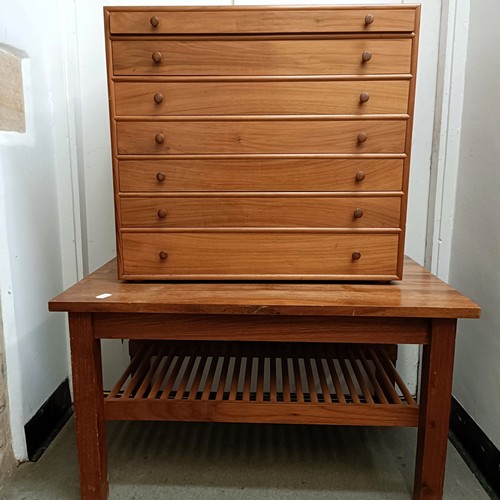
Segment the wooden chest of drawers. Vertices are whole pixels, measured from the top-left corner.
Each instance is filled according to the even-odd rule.
[[[157,7],[145,8],[105,7],[105,11],[119,278],[131,280],[252,279],[281,280],[394,280],[402,277],[412,121],[418,41],[419,7],[410,5],[385,6],[321,7]]]

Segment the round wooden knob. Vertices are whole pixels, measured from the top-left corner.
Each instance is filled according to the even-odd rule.
[[[159,24],[159,18],[156,16],[154,16],[150,18],[150,23],[153,28],[156,28]]]
[[[163,94],[159,93],[156,93],[153,98],[155,103],[158,104],[162,103],[164,99],[164,98]]]
[[[365,178],[365,173],[362,171],[358,171],[355,176],[356,181],[363,181]]]
[[[359,208],[356,208],[353,213],[354,218],[361,218],[363,215],[363,210]]]
[[[168,253],[164,251],[160,251],[159,254],[159,258],[162,260],[167,260],[168,256]]]
[[[155,140],[157,144],[161,144],[164,143],[165,139],[165,136],[163,134],[159,133],[155,135]]]
[[[157,51],[152,54],[152,59],[156,64],[160,63],[162,59],[162,53]]]
[[[372,53],[370,51],[366,50],[362,53],[362,58],[363,62],[367,62],[371,60],[372,57]],[[161,57],[161,54],[160,55]]]
[[[156,179],[160,182],[162,182],[164,181],[166,177],[164,172],[158,172],[156,175]]]
[[[357,140],[359,144],[366,142],[367,138],[367,133],[365,132],[359,132],[357,136]]]
[[[359,99],[361,103],[364,103],[368,101],[370,97],[368,92],[363,92],[359,95]]]
[[[164,208],[158,210],[157,214],[159,218],[165,218],[167,214],[167,212]]]
[[[352,260],[354,260],[355,261],[360,259],[361,257],[361,253],[359,251],[355,251],[353,252],[352,253]]]
[[[368,25],[373,23],[374,19],[374,15],[370,13],[365,16],[365,24]]]

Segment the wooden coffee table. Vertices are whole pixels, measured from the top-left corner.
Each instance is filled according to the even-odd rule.
[[[116,262],[112,261],[49,302],[50,311],[69,311],[69,320],[81,493],[82,499],[99,500],[108,497],[108,482],[105,431],[105,420],[162,420],[388,426],[418,426],[417,455],[413,498],[442,498],[457,318],[478,318],[481,312],[478,306],[410,260],[406,258],[404,280],[388,284],[358,283],[172,283],[122,282],[116,279]],[[140,339],[133,349],[130,364],[109,393],[103,393],[100,339]],[[423,344],[422,375],[418,403],[411,395],[394,366],[392,352],[397,344]]]

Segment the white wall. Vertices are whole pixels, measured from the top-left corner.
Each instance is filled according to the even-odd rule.
[[[64,87],[63,57],[61,51],[60,25],[58,2],[40,2],[36,0],[17,0],[13,2],[2,1],[0,23],[2,42],[23,52],[24,89],[27,125],[25,134],[0,132],[0,283],[4,328],[7,372],[14,450],[17,459],[26,458],[23,427],[63,380],[68,377],[67,346],[64,316],[47,312],[47,301],[63,289],[63,279],[59,217],[66,217],[59,210],[57,169],[67,155],[67,138],[63,131],[67,129],[66,96],[61,91]]]
[[[500,446],[500,224],[500,101],[498,87],[500,79],[500,60],[498,56],[500,33],[492,20],[500,18],[500,3],[496,0],[485,0],[471,3],[461,142],[449,278],[449,282],[482,306],[482,319],[460,322],[457,344],[453,394],[498,448]]]

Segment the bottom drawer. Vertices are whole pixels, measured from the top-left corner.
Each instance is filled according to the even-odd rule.
[[[121,237],[122,279],[301,279],[384,280],[397,279],[398,234],[351,234],[304,232],[253,232],[231,231],[227,232],[180,232],[174,233],[122,232]]]

